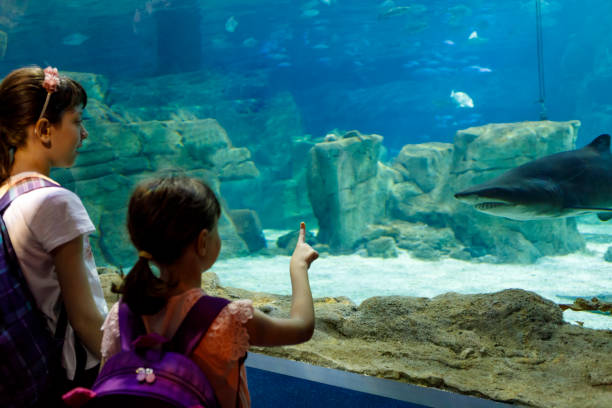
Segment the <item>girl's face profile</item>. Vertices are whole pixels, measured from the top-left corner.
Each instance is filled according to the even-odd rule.
[[[88,137],[88,133],[84,126],[82,117],[83,113],[82,107],[79,106],[64,112],[61,119],[60,123],[52,126],[51,154],[54,167],[69,167],[73,165],[77,155],[77,150],[82,144],[83,140]]]

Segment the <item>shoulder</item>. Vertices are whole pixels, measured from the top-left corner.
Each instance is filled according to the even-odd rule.
[[[224,318],[229,319],[236,322],[240,324],[245,324],[249,320],[253,318],[253,305],[251,300],[247,299],[242,299],[228,303],[226,307],[220,313]]]
[[[102,357],[106,359],[120,351],[120,336],[118,314],[118,310],[119,302],[116,302],[111,308],[102,327],[103,333],[101,348]]]
[[[205,352],[210,355],[216,355],[218,358],[229,361],[235,361],[242,357],[247,351],[250,345],[248,332],[246,327],[246,323],[253,318],[253,306],[251,300],[238,300],[229,303],[223,308],[211,325],[202,342]]]
[[[104,323],[102,327],[102,330],[104,330],[112,325],[114,325],[118,324],[118,312],[119,302],[115,302],[117,303],[114,303],[107,315]]]
[[[59,187],[47,187],[36,189],[16,198],[14,202],[20,201],[41,202],[45,201],[45,204],[58,205],[65,205],[82,207],[83,205],[79,197],[73,192],[63,187],[57,186]]]
[[[62,187],[43,187],[21,195],[14,199],[9,209],[17,210],[23,214],[28,218],[33,218],[42,216],[47,217],[54,215],[59,215],[63,216],[71,214],[78,216],[86,216],[86,211],[79,197],[73,192]]]

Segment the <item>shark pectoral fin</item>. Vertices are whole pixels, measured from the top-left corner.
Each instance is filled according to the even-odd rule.
[[[601,213],[597,213],[598,218],[602,221],[607,221],[611,219],[612,219],[612,212],[607,212],[603,213],[599,212]]]

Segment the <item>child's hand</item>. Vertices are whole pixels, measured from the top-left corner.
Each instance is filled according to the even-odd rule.
[[[318,258],[319,254],[310,245],[305,242],[305,223],[301,221],[300,225],[300,229],[297,243],[290,262],[294,263],[295,262],[300,263],[304,262],[306,264],[306,268],[309,268],[311,263]]]

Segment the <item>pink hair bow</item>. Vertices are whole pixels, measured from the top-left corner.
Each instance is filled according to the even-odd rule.
[[[48,93],[52,93],[56,91],[60,83],[60,77],[57,68],[53,68],[49,66],[44,69],[44,77],[43,86],[47,91]]]
[[[49,102],[51,94],[55,92],[60,84],[60,77],[57,68],[49,66],[43,70],[44,74],[43,86],[47,91],[47,96],[39,118],[39,120],[43,117]]]

